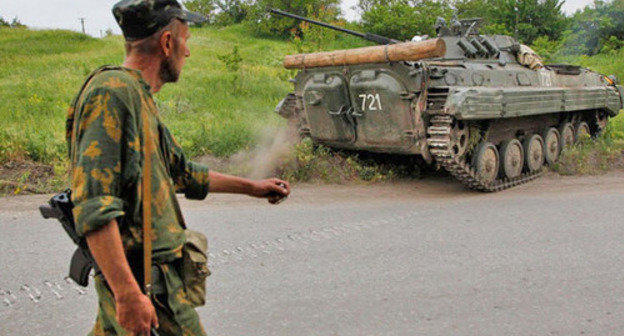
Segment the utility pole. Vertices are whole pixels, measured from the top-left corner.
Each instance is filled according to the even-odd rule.
[[[81,23],[82,29],[82,33],[85,34],[86,34],[85,27],[85,22],[86,18],[82,17],[83,18],[78,18]]]

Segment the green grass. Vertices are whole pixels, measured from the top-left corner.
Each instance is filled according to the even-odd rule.
[[[284,123],[273,111],[278,102],[292,89],[287,79],[292,75],[281,67],[282,56],[292,51],[289,45],[282,41],[251,38],[240,26],[221,29],[207,28],[193,29],[190,47],[192,52],[178,84],[166,86],[156,97],[164,119],[190,155],[212,154],[218,156],[226,156],[252,145],[258,132],[266,126]],[[0,130],[0,162],[15,159],[25,159],[48,164],[65,158],[64,122],[69,103],[90,71],[103,64],[122,64],[124,55],[122,38],[118,36],[96,39],[69,31],[33,31],[18,29],[1,29],[0,34],[0,105],[0,119],[3,125]],[[233,90],[232,75],[215,56],[231,52],[237,44],[243,59],[237,90]]]

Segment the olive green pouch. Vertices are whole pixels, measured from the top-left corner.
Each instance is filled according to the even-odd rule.
[[[183,249],[182,268],[182,276],[187,294],[189,300],[193,306],[197,307],[205,305],[206,291],[206,279],[211,273],[207,266],[207,254],[208,244],[206,236],[198,232],[190,230],[186,230],[186,242]]]

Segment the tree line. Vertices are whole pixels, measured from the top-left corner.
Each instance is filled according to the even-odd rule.
[[[597,0],[567,17],[562,10],[564,0],[360,0],[359,5],[362,12],[362,27],[378,34],[390,34],[401,39],[406,39],[415,33],[433,35],[433,23],[438,16],[448,18],[455,14],[462,18],[480,17],[485,20],[481,33],[510,35],[516,37],[522,43],[533,46],[547,58],[569,55],[592,55],[603,52],[608,52],[621,48],[624,40],[624,0]]]
[[[13,18],[14,19],[10,22],[6,21],[1,15],[0,17],[0,27],[17,28],[26,28],[26,25],[22,24],[17,17]]]
[[[348,23],[341,17],[340,0],[186,0],[185,5],[191,10],[201,12],[210,18],[209,24],[218,25],[228,25],[240,23],[251,23],[249,27],[259,35],[286,38],[300,35],[306,29],[300,23],[288,18],[272,16],[267,13],[267,8],[277,8],[300,15],[316,18],[342,26],[350,25],[365,31],[401,40],[409,40],[415,35],[435,36],[434,25],[437,16],[450,20],[455,14],[460,18],[482,17],[484,21],[481,32],[491,34],[502,34],[514,36],[523,43],[533,46],[548,57],[557,54],[584,54],[591,55],[621,48],[624,40],[624,0],[595,0],[584,8],[567,17],[561,9],[565,0],[360,0],[356,6],[362,16],[359,23]]]

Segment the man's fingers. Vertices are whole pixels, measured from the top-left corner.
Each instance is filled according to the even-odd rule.
[[[133,330],[136,335],[142,335],[140,336],[146,335],[144,336],[149,336],[151,331],[151,326],[148,325],[150,324],[144,323],[139,324],[141,325],[135,326],[135,329]]]
[[[147,323],[143,323],[141,327],[141,331],[140,333],[141,335],[150,336],[151,334],[151,329],[152,327],[150,323],[149,322]]]
[[[274,190],[281,194],[281,195],[286,196],[289,194],[290,187],[288,183],[288,182],[277,179],[274,179],[273,183],[274,183],[272,186]]]
[[[147,316],[145,320],[133,324],[129,321],[123,321],[123,324],[120,320],[120,325],[125,329],[135,335],[140,336],[150,336],[152,326],[158,328],[158,322],[157,317],[155,311],[153,311],[153,317]]]
[[[282,183],[280,183],[282,187],[286,192],[288,195],[290,192],[290,184],[286,181],[279,181]]]

